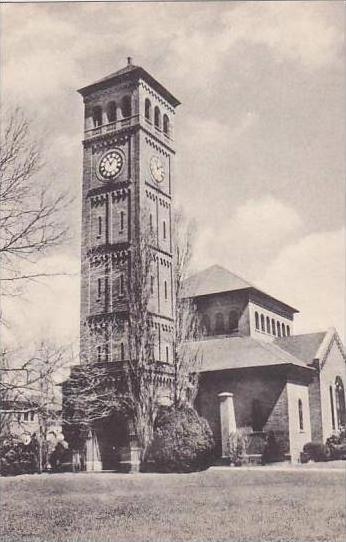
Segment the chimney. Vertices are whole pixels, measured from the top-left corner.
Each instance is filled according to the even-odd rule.
[[[128,66],[132,65],[132,57],[127,57],[127,64]]]

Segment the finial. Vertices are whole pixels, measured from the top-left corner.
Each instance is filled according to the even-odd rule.
[[[132,57],[127,57],[127,61],[128,65],[132,65]]]

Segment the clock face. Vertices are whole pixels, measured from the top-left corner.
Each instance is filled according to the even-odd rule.
[[[164,166],[159,157],[157,156],[152,156],[150,160],[150,171],[152,176],[155,181],[159,183],[163,181],[165,178],[165,173]]]
[[[110,150],[105,153],[101,158],[98,167],[98,172],[101,178],[105,180],[111,180],[115,178],[120,172],[123,166],[124,160],[122,153],[120,151],[113,149],[115,150]]]

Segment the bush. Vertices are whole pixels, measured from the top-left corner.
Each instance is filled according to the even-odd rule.
[[[245,462],[246,456],[246,452],[248,441],[248,439],[245,433],[239,430],[239,431],[232,432],[229,436],[228,443],[228,455],[230,459],[230,463],[236,466],[241,466]]]
[[[341,428],[340,430],[329,437],[326,441],[326,446],[328,447],[331,459],[346,459],[346,433],[345,428]]]
[[[0,438],[0,475],[5,476],[24,474],[30,474],[38,471],[38,464],[36,451],[31,444],[26,445],[19,439],[11,435]]]
[[[330,451],[328,446],[320,442],[311,441],[313,442],[306,443],[303,448],[303,452],[307,455],[309,459],[317,462],[326,461],[330,460]]]
[[[284,444],[281,440],[277,439],[273,431],[270,431],[267,436],[265,447],[262,454],[262,464],[264,464],[282,461],[285,459]]]
[[[200,417],[194,409],[187,407],[175,410],[171,408],[163,411],[158,418],[153,440],[148,451],[144,468],[147,470],[154,470],[158,472],[190,472],[203,470],[209,467],[213,459],[213,455],[214,443],[212,433],[206,420]]]

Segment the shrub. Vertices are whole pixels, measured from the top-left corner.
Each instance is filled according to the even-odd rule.
[[[30,443],[26,445],[19,439],[11,435],[8,435],[0,439],[0,475],[5,476],[24,474],[37,472],[38,468],[38,464],[36,451]]]
[[[248,443],[248,439],[245,433],[239,430],[234,432],[229,435],[228,444],[228,454],[230,461],[230,463],[236,466],[241,466],[245,462],[247,445]]]
[[[331,435],[326,441],[326,446],[328,447],[331,459],[346,459],[346,433],[345,428],[341,428],[339,431]]]
[[[303,452],[307,455],[309,459],[317,462],[322,461],[328,461],[330,458],[330,451],[328,446],[320,442],[311,441],[305,444],[303,448]]]
[[[281,461],[283,461],[285,457],[284,448],[285,447],[283,441],[277,439],[273,431],[270,431],[267,436],[265,447],[262,454],[262,464],[271,463]]]
[[[195,410],[189,407],[182,407],[176,410],[171,408],[162,411],[157,421],[154,437],[147,454],[144,467],[147,471],[152,468],[156,471],[161,472],[190,472],[202,470],[208,468],[212,462],[213,456],[214,443],[212,433],[206,420],[200,417]]]

